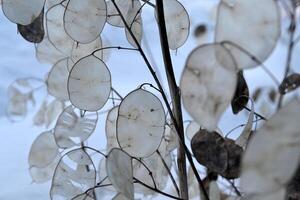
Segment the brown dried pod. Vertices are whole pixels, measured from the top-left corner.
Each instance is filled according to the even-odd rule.
[[[282,82],[279,87],[279,90],[280,94],[285,94],[292,91],[296,89],[300,86],[300,74],[299,74],[296,73],[292,74],[285,78]]]
[[[199,163],[207,167],[210,171],[220,173],[225,172],[227,168],[228,153],[227,152],[224,139],[216,132],[208,132],[207,130],[203,129],[198,131],[193,137],[191,141],[191,146],[195,157]]]
[[[239,177],[241,167],[241,160],[243,152],[243,148],[238,145],[236,145],[234,140],[228,139],[226,139],[224,140],[228,155],[227,166],[227,168],[225,172],[221,173],[221,177],[222,176],[228,179],[234,179]]]
[[[24,39],[28,41],[29,42],[35,43],[39,43],[42,42],[43,39],[45,34],[44,25],[44,10],[42,10],[42,11],[38,17],[28,25],[24,25],[18,24],[17,26],[18,30]]]
[[[236,145],[234,141],[230,139],[225,139],[220,135],[216,132],[209,132],[203,128],[192,138],[191,145],[194,155],[198,162],[208,168],[209,172],[215,172],[227,179],[234,179],[239,177],[240,171],[240,161],[243,151],[243,150],[240,146]]]
[[[243,75],[243,71],[239,71],[238,74],[238,79],[235,94],[233,100],[232,98],[231,104],[232,110],[234,114],[237,114],[244,109],[244,108],[247,104],[249,100],[249,91],[247,83]]]

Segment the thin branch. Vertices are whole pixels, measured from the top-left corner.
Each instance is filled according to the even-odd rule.
[[[242,124],[238,126],[237,126],[229,131],[229,132],[225,134],[225,138],[226,138],[234,131],[239,128],[241,128],[247,125],[248,124]],[[253,123],[256,123],[262,119],[257,119],[257,117],[254,121],[253,119]]]
[[[148,5],[153,7],[154,9],[156,7],[155,4],[151,3],[150,0],[141,0],[144,2],[148,4]]]
[[[234,183],[227,179],[226,179],[229,184],[230,182],[230,184],[234,190],[237,195],[241,197],[242,196],[241,193],[235,185]]]
[[[83,149],[89,149],[97,153],[102,155],[102,156],[106,158],[108,156],[106,155],[100,151],[94,148],[87,146],[82,146]]]
[[[136,45],[147,67],[161,92],[162,97],[165,104],[172,120],[177,133],[181,132],[180,131],[179,127],[176,120],[174,116],[171,108],[168,102],[166,95],[160,82],[157,76],[145,54],[135,36],[130,29],[127,23],[118,6],[116,5],[115,0],[112,0],[112,2],[116,8],[125,26]],[[192,154],[190,152],[188,148],[182,140],[180,136],[179,139],[180,142],[183,146],[189,162],[199,184],[202,185],[201,188],[205,189],[201,179],[193,162]],[[204,190],[202,191],[206,194],[208,193]]]
[[[283,80],[287,77],[290,71],[292,58],[294,47],[294,42],[296,26],[296,7],[294,7],[290,17],[291,19],[289,30],[290,35],[289,40],[289,45],[287,55],[286,65],[284,75]],[[279,110],[281,108],[284,95],[283,96],[280,92],[279,100],[277,106],[277,110]]]
[[[169,88],[173,103],[173,107],[175,115],[170,112],[170,116],[173,116],[172,119],[180,142],[177,153],[177,161],[179,172],[180,187],[181,197],[188,200],[188,186],[187,181],[186,160],[186,155],[188,159],[193,171],[200,186],[202,192],[205,198],[205,199],[209,200],[209,197],[207,193],[204,185],[193,162],[191,154],[185,144],[184,137],[184,131],[182,115],[180,89],[177,85],[173,68],[169,47],[166,26],[164,12],[164,7],[163,0],[156,0],[156,4],[158,23],[162,53],[164,59],[165,69],[169,85]]]
[[[95,50],[90,54],[93,55],[96,53],[96,52],[109,49],[125,50],[135,51],[139,51],[137,50],[139,49],[126,47],[116,46],[110,46],[108,47],[103,47]]]
[[[170,198],[179,200],[183,200],[185,199],[179,198],[164,192],[158,189],[156,189],[150,186],[135,178],[134,179],[136,182],[137,183],[145,187],[158,193]]]
[[[122,94],[121,96],[119,92],[118,94],[118,91],[112,87],[111,86],[111,90],[122,100],[123,100]]]
[[[160,152],[158,151],[160,150],[156,150],[156,151],[160,158],[164,166],[168,173],[175,188],[178,195],[180,196],[180,192],[177,184],[174,177],[173,176],[170,169],[169,168],[162,156]]]
[[[150,177],[151,177],[153,184],[155,189],[157,189],[157,186],[154,178],[153,175],[152,171],[149,169],[147,165],[137,158],[133,157],[131,158],[135,160],[136,160],[143,165],[148,172]]]

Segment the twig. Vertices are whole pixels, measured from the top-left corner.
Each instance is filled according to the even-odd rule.
[[[160,82],[157,76],[156,77],[156,73],[153,69],[143,50],[140,45],[135,36],[130,29],[126,21],[119,8],[115,2],[115,0],[112,0],[112,2],[116,8],[125,26],[136,45],[147,67],[155,81],[161,93],[163,100],[164,101],[171,118],[174,124],[177,134],[181,132],[178,130],[180,130],[171,108],[168,102],[166,95]],[[193,162],[192,154],[190,152],[188,148],[185,144],[181,137],[178,137],[180,142],[183,146],[189,162],[199,184],[203,186],[200,188],[205,189],[201,179]],[[207,193],[204,189],[203,193],[207,194]]]
[[[227,179],[226,179],[229,184],[230,182],[230,184],[234,190],[235,192],[238,196],[242,196],[241,193],[235,185],[234,183]]]
[[[112,87],[111,86],[111,90],[122,100],[123,100],[122,94],[121,96],[119,92],[118,94],[118,91]]]
[[[157,189],[157,186],[154,178],[153,175],[152,171],[150,170],[146,164],[137,158],[133,157],[131,158],[135,160],[136,160],[143,165],[148,172],[150,177],[151,177],[153,184],[155,189]]]
[[[141,0],[146,3],[150,6],[154,7],[155,9],[155,4],[151,3],[150,0]]]
[[[294,41],[296,26],[296,6],[294,6],[290,16],[291,20],[289,30],[290,36],[289,40],[289,44],[287,56],[286,65],[283,80],[285,79],[290,71],[291,65],[292,57],[294,46]],[[284,95],[283,96],[280,92],[279,100],[277,106],[277,110],[279,110],[281,108]]]
[[[134,48],[125,47],[117,46],[111,46],[107,47],[103,47],[95,50],[90,54],[93,55],[96,53],[96,52],[109,49],[114,49],[123,50],[127,50],[138,51],[138,49]]]
[[[179,198],[164,192],[158,189],[156,189],[150,186],[135,178],[134,179],[136,182],[137,183],[145,187],[158,193],[170,198],[180,200],[184,200],[181,198]]]
[[[158,23],[159,30],[160,36],[161,47],[164,60],[166,74],[167,76],[171,98],[173,102],[173,107],[175,115],[175,118],[172,119],[175,126],[177,126],[176,130],[181,143],[178,148],[177,154],[177,161],[179,172],[179,177],[181,197],[188,200],[188,186],[187,182],[186,161],[186,154],[196,177],[201,189],[203,194],[207,200],[210,199],[206,191],[203,183],[197,171],[192,158],[189,151],[186,146],[184,140],[184,131],[182,115],[181,104],[180,90],[177,85],[173,68],[169,47],[167,34],[165,21],[163,0],[156,0],[156,4]]]
[[[169,175],[174,186],[176,190],[178,195],[180,196],[180,192],[177,184],[174,177],[173,176],[170,169],[169,168],[162,156],[160,152],[158,151],[160,150],[156,150],[156,151],[160,158],[163,164]]]

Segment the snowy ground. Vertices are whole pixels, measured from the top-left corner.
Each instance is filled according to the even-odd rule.
[[[27,156],[31,145],[35,138],[43,129],[32,126],[32,120],[30,115],[22,122],[13,124],[4,117],[6,101],[7,103],[6,89],[16,78],[32,76],[42,78],[49,71],[50,66],[38,63],[35,58],[34,45],[26,42],[17,33],[16,26],[7,20],[1,12],[0,17],[0,130],[0,200],[34,200],[49,199],[49,183],[41,185],[31,184],[31,179],[28,172]],[[152,79],[141,59],[136,53],[128,52],[119,52],[116,50],[111,52],[111,58],[108,64],[112,74],[114,87],[124,95],[144,82],[152,82]],[[191,16],[191,33],[196,25],[200,23],[209,23],[209,34],[206,39],[212,42],[213,25],[213,6],[215,1],[204,0],[193,3],[188,0],[182,0],[183,4],[187,6],[187,9]],[[159,39],[153,18],[153,14],[151,10],[147,10],[145,15],[151,15],[151,17],[146,17],[144,22],[145,26],[145,37],[155,59],[155,62],[159,69],[161,78],[166,86],[166,82],[164,76],[164,72],[161,68],[163,62],[160,58]],[[191,36],[185,45],[177,51],[177,55],[172,52],[174,66],[178,79],[183,67],[186,58],[188,54],[197,44],[197,40]],[[274,74],[282,74],[285,57],[285,50],[281,47],[286,44],[282,38],[272,57],[266,64]],[[273,85],[271,81],[261,69],[247,71],[246,75],[251,91],[258,85]],[[220,125],[221,130],[226,133],[233,127],[246,121],[246,115],[232,116],[230,108],[224,115]],[[121,31],[115,29],[110,26],[106,26],[103,39],[113,36],[114,39],[110,39],[112,45],[128,45],[123,36],[119,36]],[[93,143],[100,141],[104,145],[102,130],[104,117],[103,115],[99,122],[102,123],[95,133],[100,135],[91,137]],[[294,60],[293,63],[300,63]],[[187,115],[185,119],[189,119]]]

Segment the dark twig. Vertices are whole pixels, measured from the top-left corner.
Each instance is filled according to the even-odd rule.
[[[285,70],[283,80],[287,77],[290,71],[292,58],[294,46],[295,43],[294,42],[296,26],[296,6],[294,6],[293,10],[291,13],[290,20],[291,20],[289,28],[289,32],[290,36],[289,39],[289,43],[287,57]],[[279,110],[281,108],[284,95],[283,96],[280,92],[279,100],[277,106],[277,110]]]
[[[145,187],[158,193],[170,198],[180,200],[184,200],[181,198],[179,198],[164,192],[158,189],[156,189],[150,186],[139,180],[135,178],[134,177],[135,182]]]
[[[173,176],[170,169],[169,168],[162,156],[160,152],[158,151],[160,150],[156,150],[156,151],[160,158],[162,162],[170,177],[173,184],[178,195],[180,196],[180,192],[177,184],[174,177]]]
[[[162,97],[164,101],[169,113],[172,120],[177,133],[178,134],[180,133],[179,129],[180,130],[175,117],[170,106],[168,102],[167,97],[159,80],[157,76],[156,77],[156,73],[153,69],[143,50],[140,45],[135,36],[130,29],[126,21],[119,8],[115,2],[115,0],[112,0],[112,2],[116,8],[125,26],[136,45],[147,67],[155,81],[158,87],[161,92]],[[205,189],[202,181],[198,173],[194,163],[193,160],[192,155],[187,147],[181,137],[178,138],[180,138],[179,140],[180,142],[183,146],[189,162],[199,184],[203,186],[200,188]],[[208,198],[207,192],[204,190],[202,191]]]

